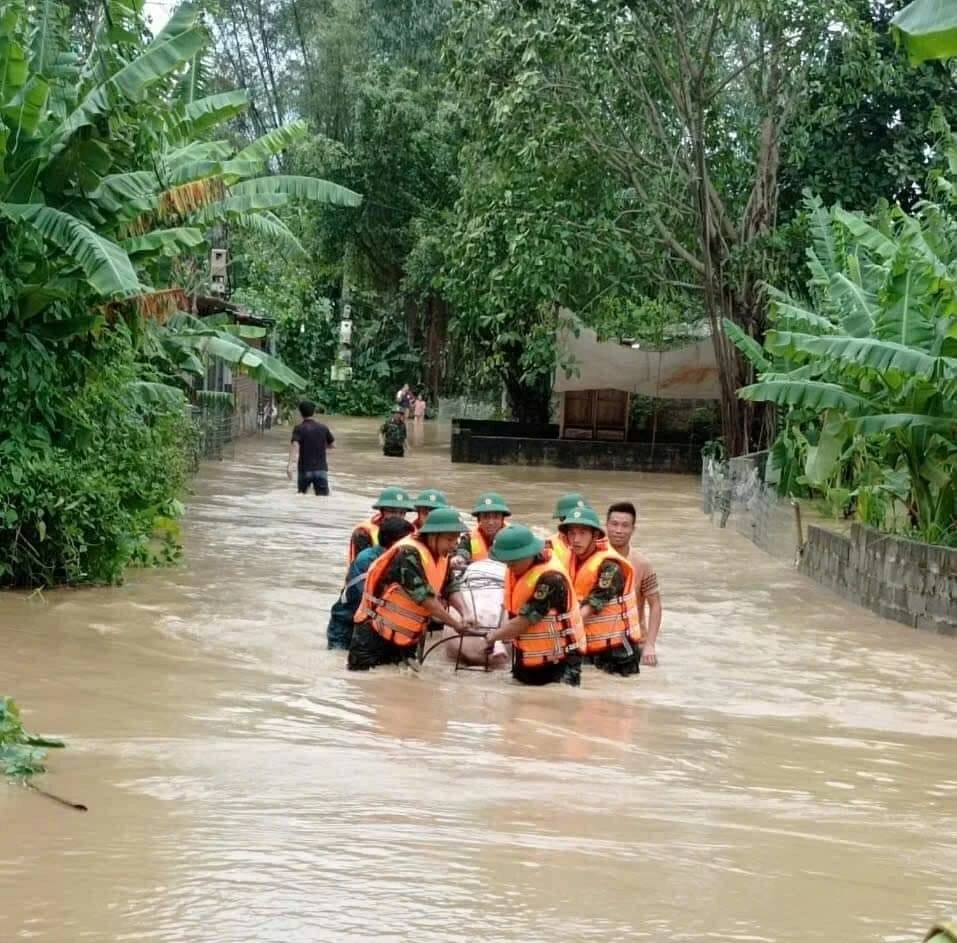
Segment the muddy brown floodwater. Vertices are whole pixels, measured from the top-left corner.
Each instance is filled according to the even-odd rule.
[[[120,588],[0,596],[0,690],[18,697],[30,728],[66,738],[69,748],[53,756],[45,787],[90,807],[78,814],[19,788],[0,786],[0,940],[297,943],[301,941],[542,941],[709,939],[715,941],[916,941],[935,919],[957,912],[957,644],[909,630],[844,603],[702,516],[696,480],[681,477],[449,465],[444,430],[428,429],[425,445],[399,460],[380,457],[369,421],[338,420],[332,498],[298,497],[283,477],[287,428],[238,444],[233,457],[203,466],[185,523],[186,564],[166,571],[134,572]],[[444,659],[430,658],[419,676],[395,668],[350,676],[342,654],[325,651],[325,618],[343,575],[346,537],[381,486],[442,486],[462,509],[480,489],[502,490],[519,519],[545,526],[556,494],[574,485],[599,505],[629,497],[640,504],[640,544],[656,561],[667,608],[657,669],[646,669],[637,682],[586,672],[582,688],[521,689],[501,674],[453,673]]]

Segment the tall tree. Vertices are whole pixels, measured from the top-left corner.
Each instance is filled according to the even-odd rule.
[[[909,65],[891,33],[891,21],[905,0],[857,0],[854,6],[865,28],[836,35],[808,73],[807,88],[799,103],[783,148],[781,179],[781,217],[789,218],[803,210],[803,190],[809,189],[829,205],[837,202],[856,207],[873,207],[881,200],[899,204],[907,211],[925,196],[925,184],[930,164],[945,160],[939,142],[941,124],[957,126],[957,97],[952,76],[940,62],[928,62],[916,68]]]
[[[750,369],[719,329],[726,316],[749,334],[761,337],[765,327],[765,304],[761,293],[762,243],[774,227],[778,210],[778,186],[783,138],[806,89],[809,71],[830,45],[835,24],[855,25],[838,0],[748,0],[741,2],[683,0],[581,4],[571,0],[542,0],[536,4],[503,5],[471,0],[459,34],[483,55],[484,68],[474,69],[477,81],[494,80],[511,58],[502,55],[502,46],[521,50],[522,69],[509,76],[495,107],[501,121],[527,122],[529,111],[561,116],[568,134],[579,137],[629,201],[617,221],[651,257],[648,264],[665,264],[674,281],[692,286],[691,298],[702,306],[711,324],[720,371],[723,425],[730,449],[737,454],[760,443],[762,434],[753,405],[739,402],[735,391],[751,379]]]

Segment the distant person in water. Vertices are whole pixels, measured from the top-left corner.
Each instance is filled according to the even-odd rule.
[[[404,457],[407,434],[403,408],[397,405],[393,410],[392,417],[381,426],[379,438],[384,457]]]
[[[292,431],[287,467],[287,476],[291,481],[294,467],[297,469],[297,489],[300,494],[306,493],[311,485],[316,495],[329,495],[327,450],[333,448],[335,439],[328,427],[314,418],[315,404],[307,400],[299,402],[299,410],[302,420]]]
[[[427,406],[426,401],[422,393],[419,393],[416,398],[414,404],[414,416],[415,420],[420,422],[425,420],[426,415],[426,410]]]
[[[332,606],[327,631],[328,649],[349,649],[352,639],[355,613],[361,601],[366,574],[373,562],[398,541],[412,533],[414,529],[412,523],[401,517],[390,517],[383,520],[377,531],[378,543],[361,551],[351,563],[347,572],[346,581],[340,596]]]

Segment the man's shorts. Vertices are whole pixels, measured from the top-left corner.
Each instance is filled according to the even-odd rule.
[[[383,446],[383,455],[387,457],[404,457],[404,447],[400,446]]]
[[[311,484],[316,495],[329,495],[328,472],[315,470],[311,471],[300,472],[298,476],[298,493],[303,494],[307,492]]]

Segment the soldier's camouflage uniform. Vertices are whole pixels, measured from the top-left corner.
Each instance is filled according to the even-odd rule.
[[[601,567],[594,587],[582,604],[590,606],[596,614],[616,598],[623,595],[625,583],[624,572],[614,560],[606,560]],[[591,662],[597,667],[609,673],[627,676],[639,672],[640,650],[629,642],[623,646],[590,657]]]
[[[392,457],[404,457],[404,449],[407,437],[407,430],[404,422],[390,419],[383,424],[380,431],[383,437],[383,454]]]
[[[551,611],[559,613],[566,613],[570,607],[569,588],[566,580],[556,573],[546,573],[539,577],[534,591],[528,601],[522,606],[517,615],[524,617],[533,626],[539,622]],[[522,667],[516,659],[512,672],[515,679],[527,685],[541,685],[557,682],[561,682],[574,686],[580,686],[582,656],[577,653],[570,653],[563,663],[533,667]],[[540,556],[536,558],[536,564],[544,561],[544,557]]]
[[[355,624],[348,656],[348,667],[353,670],[364,670],[381,665],[397,664],[415,656],[415,646],[400,647],[385,639],[366,623]],[[420,604],[436,595],[429,584],[419,555],[413,547],[402,546],[382,575],[380,585],[374,588],[380,596],[390,584],[396,583],[402,587],[412,600]],[[445,599],[461,589],[459,577],[450,569],[440,595]]]

